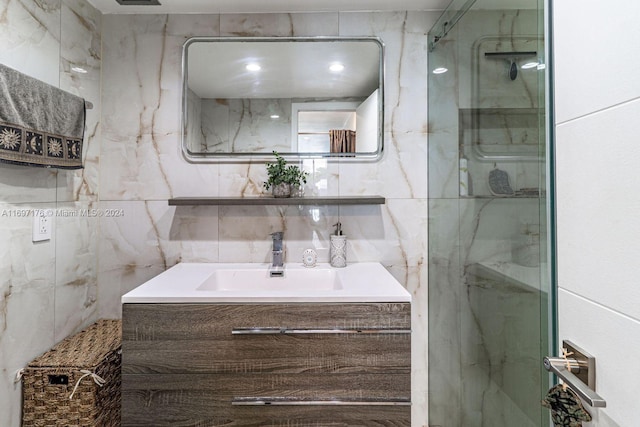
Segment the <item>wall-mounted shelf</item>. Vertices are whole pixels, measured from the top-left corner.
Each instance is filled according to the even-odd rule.
[[[261,197],[179,197],[167,200],[170,206],[204,206],[208,205],[225,206],[261,206],[268,205],[272,206],[295,205],[378,205],[385,204],[386,198],[379,196],[331,196],[327,197],[299,197],[283,198]]]

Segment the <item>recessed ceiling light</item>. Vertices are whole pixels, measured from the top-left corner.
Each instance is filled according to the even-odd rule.
[[[272,119],[276,119],[280,118],[280,116],[276,114],[274,114],[269,117]]]
[[[253,72],[262,70],[261,69],[261,67],[259,64],[255,63],[251,63],[246,65],[246,69],[249,71],[253,71]]]
[[[435,74],[442,74],[447,72],[448,70],[448,69],[443,67],[440,67],[436,68],[432,71],[434,75]]]
[[[537,65],[537,68],[538,70],[542,70],[546,69],[546,65],[543,63],[541,63]]]
[[[538,67],[539,63],[537,62],[529,62],[524,64],[520,67],[523,69],[529,69]]]
[[[88,72],[87,70],[81,67],[77,66],[73,66],[72,68],[71,66],[71,71],[78,73],[84,74]]]
[[[337,63],[332,63],[329,68],[331,72],[340,72],[344,70],[345,68],[345,66],[343,64],[339,63],[335,62]]]

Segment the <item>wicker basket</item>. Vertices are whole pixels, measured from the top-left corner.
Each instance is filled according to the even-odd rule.
[[[120,425],[121,347],[121,322],[117,320],[100,320],[83,331],[64,340],[47,352],[30,363],[23,373],[23,426],[98,426],[107,427]],[[102,388],[97,384],[105,380]]]

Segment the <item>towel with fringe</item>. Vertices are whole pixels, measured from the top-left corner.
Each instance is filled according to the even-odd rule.
[[[0,64],[0,161],[13,164],[68,169],[82,169],[82,150],[85,122],[85,103],[83,99]]]

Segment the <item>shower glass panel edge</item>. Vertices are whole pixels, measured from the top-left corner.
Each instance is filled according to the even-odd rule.
[[[510,9],[507,1],[498,9],[485,0],[453,1],[429,33],[428,71],[429,75],[429,146],[428,185],[429,219],[429,425],[453,427],[549,426],[548,412],[540,407],[540,399],[549,387],[549,377],[541,366],[542,356],[554,353],[555,325],[554,244],[551,164],[553,159],[549,122],[551,89],[547,84],[550,67],[546,0],[532,0],[527,8]],[[505,194],[497,194],[487,181],[490,173],[497,169],[507,180]],[[471,50],[483,36],[492,57],[489,65],[483,50]],[[525,58],[501,58],[511,52],[532,52],[536,54]],[[524,141],[523,145],[515,146],[515,141]]]

